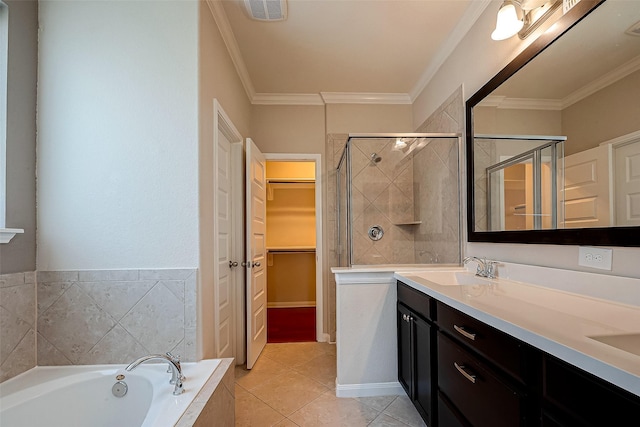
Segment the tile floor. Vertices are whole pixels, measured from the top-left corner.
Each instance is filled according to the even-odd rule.
[[[335,344],[309,342],[307,343],[268,343],[253,369],[249,371],[240,366],[235,369],[236,381],[235,400],[236,426],[264,427],[269,426],[287,427],[338,426],[359,427],[368,426],[425,427],[424,423],[406,395],[360,398],[336,398],[335,393],[336,359]]]

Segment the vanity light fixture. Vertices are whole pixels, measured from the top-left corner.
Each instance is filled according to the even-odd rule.
[[[519,2],[511,0],[505,0],[502,4],[498,12],[496,26],[495,30],[492,32],[491,37],[494,40],[503,40],[511,37],[518,33],[524,26],[523,15],[523,11]]]
[[[491,36],[493,40],[503,40],[518,34],[520,39],[524,39],[536,30],[554,14],[563,4],[563,0],[505,0],[498,11],[496,27]]]

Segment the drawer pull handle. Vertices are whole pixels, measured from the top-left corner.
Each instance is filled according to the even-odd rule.
[[[459,366],[457,362],[454,362],[454,365],[457,370],[467,379],[472,383],[475,384],[476,382],[476,375],[470,374],[466,372],[465,367],[464,365],[460,365]]]
[[[476,334],[474,333],[470,333],[464,330],[464,328],[456,325],[454,323],[454,329],[459,333],[465,337],[471,340],[475,340],[476,336]]]

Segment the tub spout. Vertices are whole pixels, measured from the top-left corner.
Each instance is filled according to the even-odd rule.
[[[127,371],[131,371],[142,364],[151,361],[163,361],[168,363],[172,375],[170,383],[175,385],[173,393],[174,395],[178,395],[182,394],[184,390],[182,381],[185,379],[182,373],[180,364],[178,359],[171,356],[157,354],[152,354],[141,357],[130,364],[124,369]]]

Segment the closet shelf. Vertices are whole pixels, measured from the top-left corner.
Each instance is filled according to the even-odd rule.
[[[267,252],[315,252],[316,249],[315,246],[284,246],[280,247],[267,247]]]

